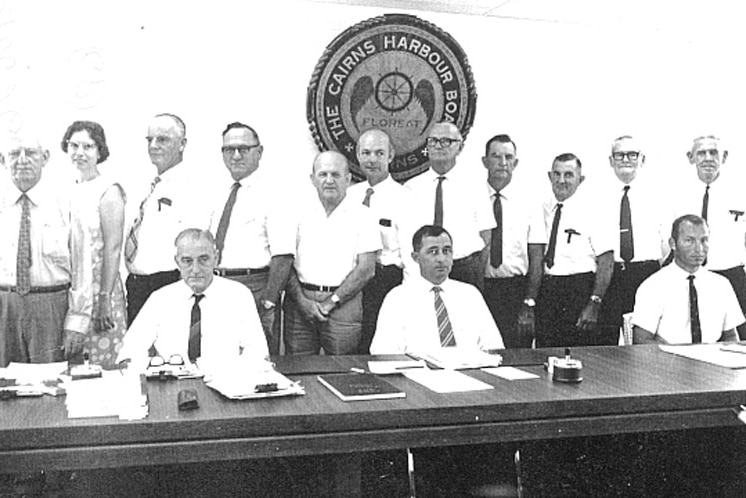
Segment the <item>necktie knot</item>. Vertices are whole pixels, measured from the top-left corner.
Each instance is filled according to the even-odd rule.
[[[370,199],[371,197],[374,193],[375,192],[373,188],[369,187],[368,187],[366,191],[365,197],[362,204],[368,207],[370,206]]]
[[[439,294],[442,290],[443,289],[439,286],[433,286],[431,290],[436,294]]]
[[[628,193],[630,189],[630,185],[625,185],[623,189],[624,190],[624,194],[625,196],[629,194]]]
[[[695,276],[693,275],[689,275],[687,278],[689,281],[693,283],[693,282],[695,278]]]
[[[199,306],[199,302],[206,296],[203,294],[193,294],[193,296],[192,296],[195,300],[195,304]]]

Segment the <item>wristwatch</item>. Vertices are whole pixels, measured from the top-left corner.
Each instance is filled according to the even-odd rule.
[[[523,300],[523,304],[530,308],[534,308],[536,305],[536,303],[534,299],[532,298],[527,298]]]
[[[335,293],[330,297],[331,302],[335,304],[335,305],[339,304],[341,300],[339,296]]]
[[[261,304],[265,310],[269,310],[274,309],[276,305],[274,302],[267,300],[262,300]]]
[[[594,294],[590,296],[590,299],[593,303],[597,304],[601,304],[602,302],[602,298],[599,296]]]

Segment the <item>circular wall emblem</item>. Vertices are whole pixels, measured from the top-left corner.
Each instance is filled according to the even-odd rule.
[[[354,25],[342,33],[327,46],[315,69],[308,89],[307,118],[315,140],[320,150],[337,150],[346,156],[353,166],[353,174],[358,180],[363,177],[357,161],[355,150],[357,140],[363,132],[375,128],[388,132],[396,151],[396,156],[390,168],[393,178],[402,181],[427,169],[428,158],[425,142],[432,125],[441,121],[455,122],[465,138],[472,125],[476,109],[476,93],[473,76],[464,52],[452,37],[434,25],[411,15],[387,14]]]

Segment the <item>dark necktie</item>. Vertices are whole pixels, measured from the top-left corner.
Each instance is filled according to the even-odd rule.
[[[501,195],[497,191],[493,205],[493,211],[496,223],[496,227],[492,229],[491,238],[490,265],[497,269],[502,263],[503,257],[503,221]]]
[[[367,188],[365,197],[362,204],[368,207],[370,206],[370,199],[371,197],[374,193],[374,189],[369,187],[370,188]]]
[[[702,343],[701,332],[701,328],[699,316],[697,292],[694,283],[695,275],[688,275],[689,285],[689,290],[690,324],[692,340],[692,343]]]
[[[562,203],[558,203],[555,210],[549,243],[544,260],[547,267],[550,268],[554,265],[554,261],[556,246],[558,230],[561,217]]]
[[[436,188],[435,203],[434,223],[432,223],[436,226],[443,226],[443,197],[442,184],[446,177],[444,176],[438,176],[438,184]]]
[[[434,304],[435,310],[441,345],[441,347],[446,347],[455,346],[456,343],[452,327],[445,305],[440,295],[442,291],[441,287],[435,286],[431,289],[434,293]]]
[[[188,356],[190,361],[193,362],[201,356],[201,311],[199,303],[205,296],[202,294],[194,294],[194,303],[191,312],[190,329],[188,347]]]
[[[710,184],[709,186],[709,183],[706,187],[704,196],[703,197],[702,206],[701,217],[707,222],[708,216],[709,192]]]
[[[141,203],[139,209],[139,213],[129,232],[125,246],[125,259],[128,263],[132,263],[134,260],[138,250],[138,235],[143,221],[145,206],[148,200],[153,193],[156,187],[161,180],[160,176],[156,176],[152,182],[149,193]]]
[[[630,187],[631,186],[627,185],[624,188],[624,194],[621,200],[620,215],[620,255],[623,260],[628,263],[634,259],[634,245],[632,223],[630,205],[628,195]]]
[[[230,222],[231,215],[236,201],[238,191],[241,186],[240,182],[235,182],[232,186],[230,193],[223,210],[216,234],[216,245],[218,252],[218,266],[222,258],[226,235]]]
[[[16,269],[17,273],[17,292],[23,296],[29,293],[31,285],[30,269],[32,265],[32,261],[30,229],[30,200],[24,192],[20,197],[18,201],[21,205],[21,213],[17,257],[17,265]]]

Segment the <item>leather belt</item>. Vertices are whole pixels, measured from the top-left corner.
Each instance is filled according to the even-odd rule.
[[[57,292],[70,289],[71,283],[62,284],[51,286],[31,286],[29,293],[33,294],[46,293],[50,293]],[[0,291],[5,292],[17,292],[17,286],[0,286]]]
[[[625,271],[631,269],[631,268],[647,266],[659,265],[658,261],[654,260],[645,260],[647,261],[627,262],[615,262],[615,269],[620,269],[618,270]]]
[[[230,269],[214,268],[214,274],[223,277],[228,277],[243,276],[266,273],[269,272],[269,267],[262,267],[264,268],[252,269],[254,268],[236,269]]]
[[[301,282],[300,284],[303,289],[312,291],[333,292],[337,290],[340,286],[320,286]]]

